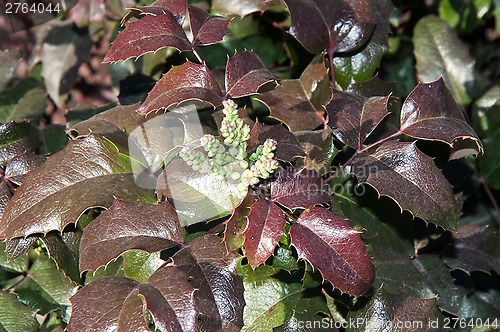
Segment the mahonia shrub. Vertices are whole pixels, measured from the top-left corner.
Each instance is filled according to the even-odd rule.
[[[120,105],[86,110],[69,110],[68,124],[54,148],[47,141],[51,128],[38,129],[21,119],[34,120],[29,113],[9,114],[0,129],[2,171],[0,239],[4,240],[0,260],[0,328],[10,331],[34,331],[64,328],[70,331],[196,331],[415,330],[428,330],[478,326],[495,329],[499,312],[498,239],[493,227],[462,220],[462,204],[467,197],[446,171],[448,165],[475,165],[473,156],[484,154],[482,142],[463,110],[481,95],[470,94],[475,80],[468,54],[448,59],[464,49],[446,20],[432,15],[421,18],[415,28],[414,47],[418,79],[400,77],[395,64],[388,63],[386,77],[396,78],[405,98],[399,100],[396,84],[381,79],[377,73],[384,73],[383,54],[387,52],[391,18],[398,13],[391,0],[354,0],[212,1],[210,6],[184,0],[158,0],[150,5],[129,8],[103,60],[119,76],[132,65],[132,89],[120,88]],[[203,134],[193,135],[191,120],[177,108],[194,107]],[[50,97],[59,108],[67,97],[58,86],[49,88]],[[494,183],[493,170],[479,177],[489,194],[487,183]],[[15,65],[15,55],[1,53],[0,58]],[[81,29],[70,35],[74,43],[83,35]],[[87,22],[76,14],[79,29]],[[103,25],[114,28],[112,16]],[[265,35],[253,41],[249,33]],[[32,81],[30,89],[43,89]],[[140,185],[145,178],[154,186]],[[50,82],[45,62],[45,81]],[[479,162],[487,171],[491,164]],[[480,99],[478,106],[491,103]],[[89,13],[87,24],[94,24]]]

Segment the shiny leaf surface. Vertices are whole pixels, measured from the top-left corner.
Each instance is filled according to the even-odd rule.
[[[211,2],[213,10],[229,15],[247,16],[248,15],[255,12],[263,12],[274,6],[282,5],[279,0],[215,0]]]
[[[257,122],[253,127],[250,133],[250,137],[247,143],[247,151],[249,155],[255,151],[259,145],[263,144],[268,138],[274,139],[278,143],[275,152],[274,150],[275,158],[284,161],[289,161],[298,157],[304,157],[305,153],[296,137],[291,133],[282,125],[264,125]]]
[[[227,34],[227,27],[231,20],[220,16],[211,15],[204,10],[197,7],[192,6],[188,8],[191,31],[193,35],[193,39],[192,44],[195,46],[215,44],[222,41],[223,37]]]

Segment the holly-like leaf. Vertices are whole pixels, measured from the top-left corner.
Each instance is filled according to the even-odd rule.
[[[292,171],[279,173],[277,179],[271,182],[271,199],[276,202],[290,209],[301,208],[305,209],[313,205],[323,204],[329,202],[330,196],[328,185],[324,182],[322,178],[316,171],[304,169],[297,172]]]
[[[331,102],[326,106],[329,119],[328,124],[332,129],[335,136],[343,143],[359,150],[362,148],[362,144],[373,131],[380,122],[389,114],[387,110],[387,105],[389,97],[377,97],[365,98],[354,94],[338,91],[334,91]]]
[[[281,5],[281,2],[278,0],[212,0],[212,9],[216,11],[216,12],[220,12],[226,15],[237,15],[243,17],[255,12],[263,12],[272,7]]]
[[[82,236],[82,231],[77,228],[74,230],[66,231],[61,234],[59,234],[52,232],[41,238],[41,240],[45,246],[51,259],[53,259],[59,269],[61,270],[72,280],[77,283],[81,283],[80,272],[78,262],[80,241]]]
[[[245,305],[243,294],[243,284],[235,272],[237,261],[241,258],[235,253],[227,253],[224,245],[219,238],[213,235],[205,235],[190,242],[188,246],[177,253],[173,258],[174,266],[185,273],[189,278],[190,284],[196,289],[195,296],[195,302],[200,314],[200,326],[202,330],[211,331],[221,330],[226,331],[240,331],[243,324],[243,309]]]
[[[263,63],[255,53],[251,51],[246,51],[242,52],[236,52],[233,57],[230,57],[227,62],[225,80],[226,92],[226,96],[234,98],[238,98],[258,93],[259,88],[266,84],[276,80],[279,78],[269,71],[268,71]]]
[[[131,279],[142,283],[147,281],[155,271],[165,264],[165,260],[161,259],[161,252],[159,251],[152,253],[140,250],[129,250],[122,254],[123,262],[123,272],[126,277]]]
[[[47,158],[44,156],[37,155],[33,153],[23,153],[19,154],[12,158],[5,168],[4,174],[6,179],[15,184],[20,185],[25,179],[28,173],[33,170],[42,165]]]
[[[152,205],[140,202],[128,202],[117,198],[109,210],[102,213],[85,228],[80,245],[80,271],[90,270],[94,271],[110,262],[128,250],[139,249],[152,253],[173,247],[184,241],[184,232],[179,223],[175,210],[166,202],[156,205]]]
[[[16,259],[28,252],[31,247],[39,238],[38,236],[30,236],[25,238],[21,238],[9,239],[5,241],[6,245],[5,252],[9,261],[17,260]]]
[[[209,103],[214,107],[221,105],[223,98],[222,93],[218,85],[209,68],[203,64],[198,64],[188,61],[182,65],[174,67],[159,80],[138,111],[142,116],[161,109],[167,109],[172,106],[188,100],[201,100]]]
[[[10,123],[0,124],[0,164],[5,165],[9,162],[16,156],[23,153],[34,152],[38,144],[38,132],[34,127],[27,123],[20,123],[8,122]]]
[[[452,149],[450,159],[457,159],[470,154],[476,154],[483,151],[481,142],[474,131],[467,123],[462,113],[442,79],[436,81],[431,83],[420,84],[412,91],[403,104],[401,112],[401,127],[400,132],[413,137],[420,139],[441,141],[448,144]]]
[[[46,97],[47,93],[42,83],[33,78],[27,78],[9,90],[2,94],[0,98],[0,121],[5,123],[13,121],[34,121],[43,117],[44,111],[47,105]]]
[[[387,292],[382,288],[373,296],[368,304],[362,309],[349,313],[348,318],[354,321],[358,319],[365,324],[356,327],[367,331],[376,330],[383,326],[397,326],[403,322],[411,322],[412,325],[408,327],[407,331],[444,331],[443,324],[444,317],[436,304],[436,299],[427,299],[409,298],[404,296],[391,294]],[[353,331],[356,329],[348,330]]]
[[[18,50],[0,50],[0,62],[2,65],[0,68],[0,93],[2,93],[5,89],[13,76],[16,66],[21,59],[22,55],[22,51]]]
[[[30,173],[21,187],[19,187],[5,210],[0,223],[0,238],[11,238],[30,235],[36,233],[46,233],[52,230],[62,231],[66,225],[76,222],[81,214],[90,207],[102,206],[106,207],[111,205],[115,197],[131,200],[135,200],[139,198],[152,200],[152,192],[136,186],[132,172],[130,157],[120,153],[112,143],[101,137],[92,134],[83,139],[72,141],[60,152],[48,158],[43,165]]]
[[[397,86],[395,82],[383,80],[377,75],[372,78],[368,80],[360,82],[351,82],[348,87],[346,91],[359,95],[367,97],[383,96],[387,96],[392,94],[396,94]]]
[[[279,120],[289,127],[292,132],[304,130],[312,130],[324,123],[323,115],[324,111],[324,107],[330,99],[332,93],[326,68],[321,57],[316,57],[304,71],[299,79],[291,80],[282,80],[274,90],[260,94],[258,100],[265,104],[270,110],[271,116]]]
[[[294,134],[305,150],[306,156],[304,160],[298,159],[297,164],[297,168],[306,168],[310,170],[314,170],[321,175],[328,173],[331,171],[332,160],[339,151],[335,146],[333,142],[333,132],[328,126],[325,129],[317,131],[311,131],[295,132]]]
[[[29,258],[27,255],[21,255],[13,260],[9,259],[5,249],[6,249],[6,244],[0,241],[0,267],[9,271],[20,273],[24,273],[28,270]]]
[[[250,265],[255,268],[266,261],[273,253],[278,243],[279,239],[284,234],[285,218],[284,212],[273,202],[265,199],[261,199],[252,204],[248,218],[248,225],[244,233],[245,234],[244,247],[246,256]]]
[[[155,2],[151,4],[150,8],[153,7],[158,7],[164,9],[165,9],[174,15],[177,19],[180,25],[183,22],[186,14],[187,6],[187,1],[185,0],[156,0]],[[147,7],[142,7],[145,8],[149,8]]]
[[[299,258],[307,260],[312,266],[320,271],[324,279],[330,281],[334,287],[348,294],[357,296],[366,292],[374,282],[375,274],[374,267],[358,232],[349,227],[345,219],[332,215],[328,209],[316,207],[311,210],[303,212],[297,221],[293,223],[290,229],[291,243],[297,250]]]
[[[16,295],[2,290],[0,293],[0,328],[5,331],[19,331],[32,332],[39,331],[39,325],[35,317],[37,310],[26,305],[19,301]]]
[[[305,157],[305,153],[296,137],[291,133],[282,125],[266,125],[256,122],[250,133],[250,137],[247,143],[248,144],[247,149],[248,154],[252,153],[262,144],[269,138],[271,138],[278,142],[276,150],[274,151],[276,159],[279,159],[287,162],[298,157]]]
[[[456,101],[463,105],[468,105],[474,96],[473,93],[475,86],[474,59],[467,53],[467,46],[459,39],[454,31],[446,22],[435,16],[430,15],[421,19],[415,27],[413,40],[415,49],[414,51],[417,62],[416,66],[418,79],[422,82],[432,82],[442,77],[445,83],[449,86]]]
[[[104,58],[103,63],[122,61],[132,58],[136,58],[148,52],[155,52],[162,48],[169,47],[175,48],[179,51],[187,51],[191,49],[191,44],[187,38],[185,33],[178,21],[169,11],[158,15],[145,15],[140,20],[130,23],[118,36],[115,40]]]
[[[395,200],[402,210],[410,211],[415,216],[423,219],[428,222],[434,223],[446,229],[454,230],[459,216],[459,210],[453,194],[452,187],[436,166],[431,158],[424,154],[417,148],[415,143],[393,141],[386,141],[370,153],[358,153],[352,160],[352,172],[357,176],[359,183],[366,183],[375,188],[379,195],[387,196]]]
[[[457,232],[453,234],[453,241],[444,253],[444,261],[453,269],[461,269],[469,273],[473,271],[483,271],[489,273],[492,271],[500,272],[500,265],[498,241],[498,236],[493,232],[487,228],[472,224],[461,225],[457,228]]]
[[[192,44],[193,46],[208,45],[214,44],[222,41],[223,37],[228,33],[227,28],[231,20],[220,16],[211,15],[204,10],[194,6],[188,8],[189,14],[190,26],[193,37]]]
[[[227,252],[232,252],[236,251],[243,246],[244,238],[244,230],[246,229],[248,221],[247,217],[250,211],[250,207],[254,204],[255,198],[253,194],[249,193],[241,203],[239,206],[234,209],[230,218],[226,221],[226,225],[224,233],[224,241],[226,246]]]

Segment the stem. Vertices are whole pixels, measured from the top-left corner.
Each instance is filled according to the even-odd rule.
[[[357,151],[358,153],[362,153],[388,140],[403,134],[404,133],[400,130],[384,138],[369,145],[362,149]]]
[[[328,53],[329,64],[331,76],[332,88],[336,87],[335,86],[335,76],[333,62],[333,58],[334,50],[332,49],[333,50],[329,50]]]
[[[195,56],[200,63],[201,64],[205,63],[204,62],[199,54],[196,50],[194,46],[192,47],[192,51]]]
[[[491,190],[487,184],[484,177],[479,175],[478,180],[481,184],[489,199],[496,212],[497,216],[497,223],[500,223],[500,208]]]
[[[26,279],[28,275],[27,273],[23,273],[23,278],[22,278],[14,284],[5,290],[5,291],[9,291],[16,288],[18,286]]]

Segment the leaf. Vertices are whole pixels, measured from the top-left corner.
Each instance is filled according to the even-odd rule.
[[[314,1],[314,0],[301,1],[297,0],[284,0],[291,17],[291,25],[289,33],[294,37],[311,53],[317,53],[326,49],[328,53],[353,51],[359,48],[369,40],[377,23],[381,21],[380,13],[381,7],[376,1],[363,0],[347,1],[339,0],[335,1],[323,0]]]
[[[498,242],[498,236],[488,228],[472,224],[461,225],[457,228],[457,232],[453,235],[452,242],[443,254],[445,263],[453,269],[461,269],[468,273],[475,271],[483,271],[487,273],[496,272],[500,271],[500,264]]]
[[[149,277],[163,265],[165,264],[165,261],[160,258],[160,251],[152,253],[147,252],[140,250],[129,250],[122,254],[123,260],[123,267],[124,273],[126,277],[139,282],[142,283],[147,281]]]
[[[0,62],[2,65],[0,68],[0,94],[7,88],[8,84],[13,76],[15,69],[22,57],[23,53],[21,50],[0,50]]]
[[[39,330],[39,325],[35,318],[37,310],[29,307],[18,300],[15,294],[12,294],[2,290],[0,293],[0,328],[5,331],[17,331],[34,332]]]
[[[258,100],[265,104],[270,110],[272,118],[278,119],[286,125],[293,132],[297,131],[312,130],[324,123],[323,115],[324,111],[324,107],[330,99],[332,93],[326,68],[321,57],[316,57],[304,71],[299,79],[291,80],[282,80],[274,90],[260,94]]]
[[[76,230],[68,230],[61,234],[59,234],[52,232],[41,238],[41,240],[45,246],[51,259],[53,259],[59,269],[63,271],[65,275],[75,282],[81,284],[80,272],[78,264],[79,256],[79,248],[82,232],[78,227]]]
[[[267,125],[257,122],[253,127],[250,133],[250,137],[247,143],[247,151],[249,155],[255,151],[257,147],[264,143],[266,139],[271,138],[278,142],[276,150],[274,152],[276,159],[282,160],[288,162],[293,159],[299,157],[304,157],[305,153],[296,137],[291,133],[282,125]]]
[[[454,197],[452,188],[446,179],[435,165],[432,159],[418,150],[415,143],[392,141],[387,141],[371,152],[357,154],[352,161],[352,172],[357,176],[359,183],[366,183],[375,188],[380,196],[387,196],[393,199],[402,210],[410,211],[414,217],[418,217],[428,222],[433,223],[445,229],[454,230],[460,213],[458,205]]]
[[[195,296],[195,302],[200,314],[200,330],[213,331],[219,330],[226,331],[239,331],[243,325],[243,309],[245,305],[243,294],[243,284],[235,273],[236,265],[239,258],[237,254],[231,253],[227,254],[225,247],[219,238],[213,235],[205,235],[194,240],[185,248],[180,250],[173,258],[174,266],[185,273],[189,278],[190,284],[196,289]]]
[[[59,125],[50,124],[45,127],[39,131],[39,136],[40,144],[39,148],[38,153],[42,155],[51,155],[56,153],[63,149],[68,143],[68,138],[66,134],[65,126]]]
[[[500,189],[500,155],[497,148],[498,144],[500,140],[500,129],[492,134],[485,138],[484,142],[485,154],[479,158],[479,168],[486,181],[488,185],[495,189]]]
[[[47,157],[43,156],[37,155],[33,153],[23,153],[17,155],[12,158],[5,168],[4,173],[5,178],[9,181],[18,185],[20,185],[25,179],[28,173],[33,170],[39,167],[43,164]]]
[[[476,83],[474,71],[474,61],[467,51],[467,47],[457,36],[448,24],[435,16],[430,15],[421,19],[415,27],[413,40],[415,57],[417,62],[416,66],[418,79],[422,82],[432,82],[442,77],[447,86],[451,88],[452,94],[456,101],[462,105],[468,105],[474,97],[474,91]]]
[[[146,115],[152,112],[163,109],[167,109],[172,106],[188,100],[198,100],[210,103],[214,108],[222,104],[222,93],[216,81],[208,67],[202,64],[198,64],[189,61],[179,66],[174,67],[159,80],[138,111],[141,115]]]
[[[348,86],[346,91],[352,93],[363,96],[368,97],[383,96],[387,96],[392,94],[397,95],[397,86],[395,82],[391,81],[385,81],[380,78],[377,73],[377,75],[370,79],[362,82],[353,82]]]
[[[6,252],[6,244],[0,241],[0,267],[9,271],[20,273],[26,272],[28,270],[29,258],[27,255],[21,255],[14,260],[9,259],[8,255]]]
[[[26,238],[21,238],[9,239],[5,241],[6,245],[5,251],[9,262],[17,259],[29,251],[32,246],[40,237],[35,236],[31,236]]]
[[[220,12],[226,15],[237,15],[243,17],[255,12],[263,12],[270,8],[274,6],[278,6],[282,3],[277,0],[212,0],[212,9],[216,11],[216,12]]]
[[[184,20],[184,18],[186,14],[187,6],[187,1],[185,0],[156,0],[155,2],[151,4],[151,7],[158,7],[163,8],[167,10],[175,16],[181,25]],[[145,8],[149,8],[147,7],[142,7]]]
[[[301,208],[307,209],[311,206],[329,202],[330,196],[328,186],[317,172],[313,170],[302,169],[301,171],[296,172],[292,171],[279,173],[277,179],[271,182],[271,200],[290,209]]]
[[[78,26],[82,26],[89,25],[89,23],[94,24],[103,22],[106,18],[106,7],[105,0],[79,0],[76,4],[72,9],[70,13],[70,19],[75,22]]]
[[[220,16],[211,15],[202,9],[191,5],[188,9],[189,13],[190,27],[193,36],[192,45],[194,46],[198,46],[214,44],[222,41],[224,36],[228,33],[227,28],[231,20]]]
[[[412,91],[403,104],[401,111],[401,127],[400,132],[415,138],[429,140],[437,140],[448,144],[452,149],[450,159],[457,159],[472,154],[482,153],[483,149],[481,142],[474,131],[467,123],[461,111],[441,78],[435,82],[424,84],[418,84],[416,88]]]
[[[245,255],[253,269],[264,263],[274,252],[280,238],[284,234],[285,216],[282,210],[274,202],[264,199],[259,199],[251,206],[248,218],[248,225],[244,233],[245,235],[244,245]]]
[[[140,202],[129,202],[117,199],[109,209],[102,213],[85,228],[80,245],[80,268],[82,272],[88,270],[94,271],[110,262],[129,250],[138,249],[152,253],[173,247],[184,241],[184,232],[179,223],[175,210],[166,202],[156,205],[152,205]],[[142,218],[138,219],[139,214]]]
[[[308,211],[304,211],[297,221],[293,223],[290,229],[291,243],[297,250],[299,258],[307,260],[312,266],[320,271],[324,279],[330,281],[334,287],[345,293],[357,296],[366,292],[374,282],[375,274],[374,267],[358,232],[348,226],[345,219],[332,215],[327,209],[316,207]]]
[[[230,218],[226,222],[224,234],[224,243],[225,243],[227,252],[234,252],[243,246],[244,238],[244,230],[246,229],[248,221],[247,217],[250,211],[250,207],[254,204],[255,198],[253,194],[249,193],[244,199],[239,206],[234,209]]]
[[[371,298],[369,303],[362,309],[349,313],[348,319],[363,322],[363,326],[357,326],[356,329],[348,329],[348,331],[360,330],[365,331],[372,331],[379,330],[381,326],[400,326],[403,322],[406,331],[444,331],[443,324],[444,317],[439,310],[436,304],[436,299],[424,299],[410,298],[399,295],[394,295],[387,292],[382,288]]]
[[[332,129],[335,136],[343,143],[358,150],[362,149],[362,144],[384,118],[388,115],[387,106],[390,97],[377,97],[365,98],[354,94],[338,91],[334,91],[331,101],[326,107],[328,114],[328,124]]]
[[[35,121],[43,117],[44,111],[47,105],[46,98],[46,92],[42,83],[33,78],[25,79],[15,86],[1,95],[0,100],[0,122],[23,121]]]
[[[87,331],[118,330],[143,332],[150,331],[143,315],[142,302],[139,297],[137,289],[140,285],[132,280],[119,277],[105,277],[95,281],[84,287],[71,297],[71,301],[73,308],[71,319],[67,327],[67,331]],[[99,303],[99,311],[95,307],[95,303]]]
[[[63,108],[67,94],[75,82],[77,78],[80,65],[87,61],[92,45],[91,39],[86,29],[78,30],[71,29],[71,25],[53,25],[46,36],[43,41],[41,56],[42,68],[42,74],[48,94],[54,102],[59,108]]]
[[[491,88],[473,104],[472,113],[472,123],[473,127],[479,135],[486,136],[491,135],[496,130],[500,128],[500,85],[496,85]],[[486,148],[486,152],[488,152]]]
[[[331,172],[331,166],[333,159],[338,152],[338,151],[333,142],[333,132],[328,126],[324,129],[316,131],[307,131],[295,132],[294,135],[301,144],[306,154],[305,160],[298,159],[297,164],[297,169],[305,168],[316,171],[321,175]]]
[[[227,62],[225,79],[226,95],[232,98],[239,98],[257,93],[259,89],[266,84],[277,80],[279,78],[269,71],[268,71],[263,63],[257,55],[252,51],[245,51],[241,52],[235,52],[234,56],[230,57]]]
[[[9,162],[16,156],[22,153],[33,152],[35,151],[38,144],[38,133],[36,129],[29,124],[24,122],[20,123],[9,122],[9,123],[0,124],[0,164],[5,165]]]
[[[62,231],[68,224],[75,223],[80,215],[90,207],[105,206],[110,206],[115,197],[131,200],[141,199],[151,199],[151,192],[136,185],[133,178],[130,158],[117,151],[115,146],[105,139],[95,135],[90,135],[84,139],[72,141],[60,152],[48,158],[43,165],[30,173],[21,187],[19,187],[5,210],[0,223],[0,238],[13,238],[38,233],[46,233],[52,230]]]
[[[123,61],[132,58],[136,58],[148,52],[154,52],[166,47],[172,47],[181,52],[191,50],[191,44],[187,38],[185,33],[175,17],[168,11],[164,13],[156,15],[145,15],[140,20],[130,23],[118,36],[112,44],[103,61],[105,63]]]

